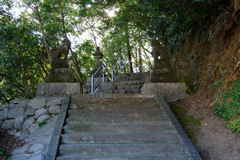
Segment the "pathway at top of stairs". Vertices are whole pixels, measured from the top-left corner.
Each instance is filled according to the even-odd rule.
[[[102,94],[100,95],[80,95],[72,96],[65,125],[63,129],[57,160],[188,160],[192,159],[176,130],[163,109],[156,101],[152,95],[122,95],[118,94],[106,95]]]

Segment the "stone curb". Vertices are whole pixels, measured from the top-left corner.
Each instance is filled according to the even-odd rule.
[[[57,155],[58,148],[61,134],[63,126],[65,122],[66,117],[69,104],[70,100],[70,96],[67,96],[63,98],[63,100],[60,112],[59,113],[55,128],[54,129],[48,148],[46,153],[47,153],[45,157],[44,156],[44,160],[55,160]]]
[[[174,115],[162,96],[157,95],[155,96],[157,103],[161,105],[168,116],[173,125],[177,131],[179,135],[186,147],[186,148],[193,160],[202,160],[201,156],[199,154],[192,143],[183,129]]]

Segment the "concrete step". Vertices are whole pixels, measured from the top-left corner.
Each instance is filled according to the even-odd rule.
[[[66,124],[69,125],[166,125],[171,124],[171,123],[167,117],[83,117],[73,116],[68,118],[67,117]]]
[[[71,103],[86,103],[99,104],[99,103],[103,104],[120,103],[151,103],[155,102],[155,99],[153,98],[131,98],[133,99],[127,98],[119,98],[115,99],[114,97],[114,99],[106,98],[99,98],[91,99],[93,98],[88,98],[82,97],[84,98],[73,98],[71,99]]]
[[[69,133],[91,133],[95,134],[110,133],[127,134],[125,133],[154,133],[152,134],[158,133],[156,134],[176,133],[176,132],[175,128],[171,125],[111,125],[107,126],[103,125],[65,125],[63,128],[65,134]]]
[[[62,134],[62,141],[64,144],[85,143],[93,143],[98,144],[102,143],[107,144],[129,144],[134,143],[136,144],[149,143],[153,144],[158,143],[166,143],[164,144],[171,143],[179,143],[179,136],[176,134],[96,134],[98,135],[92,134],[84,134],[78,133],[80,134]]]
[[[136,157],[130,156],[118,156],[101,157],[97,156],[99,157],[93,156],[95,157],[89,156],[63,156],[57,157],[57,160],[192,160],[190,156],[179,156],[175,155],[171,156],[166,155],[168,156],[134,156]]]
[[[94,110],[99,109],[108,110],[112,109],[110,110],[118,109],[116,110],[123,109],[145,109],[160,108],[160,106],[158,104],[154,103],[113,103],[97,104],[79,103],[72,103],[71,105],[70,103],[69,109],[84,110]]]
[[[68,114],[69,118],[71,116],[88,117],[103,117],[107,116],[116,117],[123,117],[121,116],[130,117],[166,117],[166,115],[163,109],[153,108],[155,109],[144,109],[140,110],[132,109],[127,109],[123,110],[118,109],[114,110],[110,109],[105,109],[85,110],[68,110]]]
[[[185,150],[182,144],[61,144],[59,150],[59,155],[62,156],[68,155],[69,156],[78,156],[76,155],[83,156],[89,156],[87,155],[96,156],[112,156],[110,155],[119,156],[151,156],[156,155],[154,156],[169,155],[183,155],[185,154]]]

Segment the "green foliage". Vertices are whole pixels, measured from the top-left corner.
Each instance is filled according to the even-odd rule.
[[[184,1],[168,1],[170,0],[162,1],[155,0],[147,1],[143,1],[129,0],[124,2],[125,5],[119,4],[120,9],[119,14],[116,18],[119,22],[118,25],[123,25],[130,21],[134,24],[141,28],[142,30],[146,31],[147,35],[151,38],[157,37],[162,43],[166,45],[170,45],[174,51],[179,50],[180,48],[180,44],[185,40],[187,36],[192,35],[199,37],[201,36],[202,32],[206,30],[210,24],[209,22],[217,16],[230,4],[230,0],[223,0],[215,1],[217,0],[199,1],[188,1],[187,3]]]
[[[46,121],[40,121],[42,122],[38,122],[38,126],[41,127],[42,127],[42,125],[46,124]]]
[[[0,148],[0,155],[4,156],[4,158],[10,157],[10,155],[4,152],[2,148]]]
[[[231,88],[227,90],[227,91],[222,94],[220,94],[218,98],[223,98],[223,99],[222,103],[217,105],[214,109],[214,112],[218,117],[223,118],[226,120],[230,120],[233,114],[238,115],[240,114],[240,79],[236,79],[232,84]]]
[[[31,25],[24,20],[18,19],[14,19],[7,10],[0,20],[0,43],[2,44],[0,47],[0,72],[4,73],[2,82],[0,84],[0,100],[2,104],[6,103],[10,103],[12,99],[16,97],[21,98],[32,98],[35,96],[37,83],[43,81],[44,77],[46,73],[46,54],[43,48],[44,48],[42,40],[39,34],[34,31],[38,30],[36,25]]]
[[[215,81],[213,84],[213,86],[216,86],[220,84],[222,82],[220,81]]]
[[[227,128],[231,129],[232,132],[236,132],[239,133],[240,131],[240,117],[239,119],[235,119],[235,120],[229,122],[229,124],[227,124]]]

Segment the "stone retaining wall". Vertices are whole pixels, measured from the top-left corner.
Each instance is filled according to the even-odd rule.
[[[12,129],[12,134],[19,137],[21,136],[23,131],[24,132],[32,133],[34,132],[39,128],[38,123],[43,121],[47,123],[48,123],[49,120],[54,119],[59,112],[62,103],[63,97],[36,97],[33,99],[29,100],[25,100],[15,99],[12,104],[6,105],[0,107],[0,124],[1,128]]]

